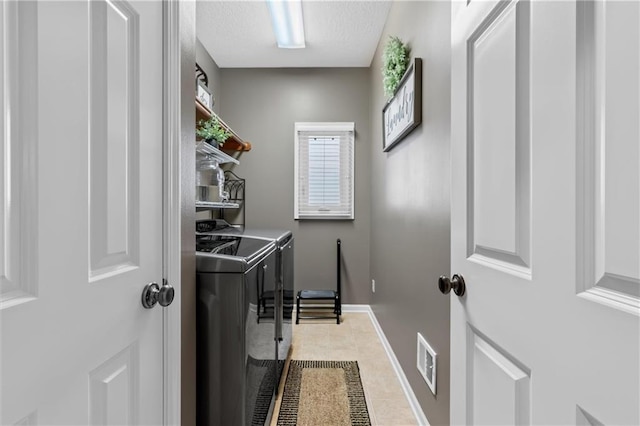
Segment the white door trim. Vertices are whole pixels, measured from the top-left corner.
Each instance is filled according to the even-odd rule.
[[[180,9],[178,0],[163,1],[163,67],[164,71],[163,116],[163,267],[163,276],[175,290],[175,297],[173,303],[163,310],[163,380],[164,396],[163,407],[163,425],[179,425],[181,416],[181,256],[181,238],[180,145],[181,100],[180,63]]]

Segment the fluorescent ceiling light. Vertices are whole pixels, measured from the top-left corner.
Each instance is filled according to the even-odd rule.
[[[273,27],[277,42],[278,48],[305,48],[304,29],[302,11],[302,4],[301,0],[267,0],[267,2],[272,19]]]

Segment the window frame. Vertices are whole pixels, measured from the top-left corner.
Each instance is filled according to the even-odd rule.
[[[294,126],[294,220],[355,220],[355,143],[356,139],[354,122],[296,122]],[[300,143],[299,132],[316,132],[352,132],[351,152],[350,159],[351,160],[350,169],[351,176],[350,183],[351,186],[350,191],[351,196],[350,205],[350,215],[320,215],[300,214],[299,196],[300,174],[299,147]]]

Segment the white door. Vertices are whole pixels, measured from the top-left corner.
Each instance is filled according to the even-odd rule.
[[[0,424],[163,424],[162,308],[143,309],[140,296],[146,283],[162,281],[162,2],[97,0],[54,2],[2,2],[0,6],[0,73],[2,136],[0,190],[1,365]]]
[[[517,424],[640,425],[639,315],[640,209],[640,3],[635,1],[464,1],[452,5],[452,274],[461,274],[466,282],[466,296],[451,295],[451,423],[458,424],[512,425]]]

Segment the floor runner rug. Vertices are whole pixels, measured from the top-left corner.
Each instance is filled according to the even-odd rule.
[[[357,361],[313,361],[291,360],[286,380],[277,422],[277,426],[326,426],[371,425],[359,372]]]

